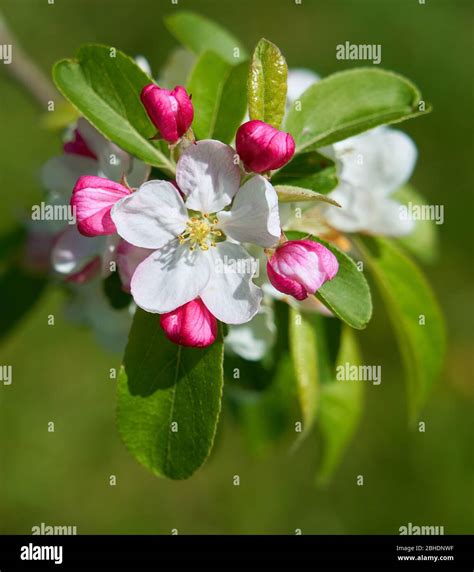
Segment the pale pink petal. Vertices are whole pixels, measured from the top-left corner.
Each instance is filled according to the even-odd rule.
[[[182,193],[187,197],[186,206],[191,209],[204,213],[214,213],[220,211],[230,204],[240,185],[241,172],[235,161],[235,152],[231,147],[215,140],[202,140],[191,146],[182,154],[178,162],[176,172],[176,181]]]
[[[199,249],[192,251],[185,245],[179,245],[178,240],[174,240],[153,253],[137,266],[131,281],[131,290],[135,303],[144,310],[153,313],[167,313],[198,297],[209,281],[210,267],[205,253]]]
[[[227,324],[241,324],[249,321],[258,312],[263,294],[262,290],[251,281],[256,269],[256,261],[239,245],[228,242],[223,242],[209,249],[208,254],[211,260],[209,281],[201,292],[200,296],[206,306],[216,318]]]
[[[145,183],[137,191],[130,194],[114,205],[111,215],[116,226],[118,234],[126,241],[143,248],[158,249],[174,239],[185,229],[189,217],[183,201],[177,189],[170,182],[153,180]]]
[[[271,247],[277,243],[281,234],[278,203],[278,197],[275,190],[269,181],[262,176],[258,175],[253,177],[242,186],[236,194],[231,210],[218,213],[219,227],[229,236],[236,241],[252,243],[265,247]]]
[[[131,281],[137,266],[152,254],[153,250],[135,246],[122,239],[117,249],[117,262],[118,270],[122,285],[123,290],[130,293],[131,289]]]
[[[54,244],[51,256],[52,261],[52,265],[55,271],[61,274],[71,275],[81,270],[98,255],[102,255],[105,244],[105,237],[88,238],[81,235],[75,226],[68,226],[57,238]]]

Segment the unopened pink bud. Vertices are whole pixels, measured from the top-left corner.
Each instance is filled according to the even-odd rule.
[[[210,345],[215,341],[217,334],[217,320],[209,311],[201,300],[197,298],[174,310],[160,316],[160,324],[169,340],[177,344],[185,346],[202,348]]]
[[[78,155],[88,157],[97,160],[97,156],[95,154],[88,146],[86,142],[78,130],[79,129],[75,129],[74,134],[74,139],[65,143],[63,147],[64,153]]]
[[[78,230],[82,234],[89,237],[114,234],[116,230],[115,224],[112,220],[110,212],[114,204],[129,194],[129,190],[120,184],[102,177],[92,176],[81,176],[76,183],[73,192],[70,203],[73,208],[75,208]]]
[[[332,279],[337,274],[339,267],[337,260],[330,250],[321,244],[310,240],[296,240],[286,242],[278,247],[267,263],[267,274],[272,285],[279,291],[292,296],[298,300],[304,300],[309,294],[313,294],[327,281]]]
[[[155,84],[149,84],[142,89],[141,96],[141,100],[151,120],[160,133],[161,137],[170,143],[176,143],[187,131],[191,125],[194,117],[194,110],[191,100],[184,87],[178,86],[171,90],[162,89]]]
[[[259,120],[251,120],[240,127],[237,132],[236,137],[236,149],[247,170],[258,173],[279,169],[292,159],[295,149],[295,142],[293,138],[290,134],[278,130],[266,123]]]

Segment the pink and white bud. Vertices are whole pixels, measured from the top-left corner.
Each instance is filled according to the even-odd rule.
[[[105,178],[94,176],[81,176],[76,183],[73,192],[70,203],[75,210],[78,231],[85,236],[91,237],[102,235],[108,235],[116,233],[116,228],[110,214],[111,209],[115,203],[129,194],[130,190],[120,184]]]
[[[280,168],[290,161],[294,154],[295,150],[295,142],[293,138],[290,134],[276,129],[270,125],[260,120],[252,120],[239,127],[236,136],[236,149],[247,170],[258,173],[262,173]]]
[[[337,274],[339,267],[336,257],[323,245],[310,240],[295,240],[286,242],[277,248],[267,263],[267,271],[268,277],[273,286],[279,291],[292,296],[298,300],[304,300],[309,294],[313,294],[327,281],[332,279]]]
[[[77,128],[74,131],[74,139],[65,143],[63,146],[63,150],[65,154],[70,154],[82,156],[91,158],[97,161],[97,156],[89,147],[87,143]]]
[[[215,342],[217,334],[217,321],[200,299],[197,298],[172,311],[164,314],[160,316],[160,324],[169,340],[175,343],[183,346],[203,348],[208,346]]]
[[[188,130],[192,123],[194,116],[194,110],[191,100],[184,87],[176,86],[172,91],[163,89],[155,84],[149,84],[142,89],[141,96],[141,100],[151,120],[160,133],[161,137],[171,144],[176,143]]]

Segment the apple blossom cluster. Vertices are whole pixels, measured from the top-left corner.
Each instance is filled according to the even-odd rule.
[[[232,325],[246,324],[260,312],[263,292],[254,282],[255,260],[247,249],[256,247],[267,256],[268,279],[277,290],[302,301],[337,274],[338,264],[334,255],[322,245],[308,240],[287,240],[281,228],[277,193],[266,175],[290,162],[296,145],[291,136],[261,121],[247,121],[236,132],[236,149],[217,140],[194,140],[191,127],[194,115],[193,104],[185,89],[179,85],[169,91],[151,83],[142,89],[141,100],[158,133],[154,138],[162,138],[179,151],[175,180],[148,180],[149,170],[144,164],[121,152],[122,167],[119,178],[106,168],[98,169],[99,151],[94,147],[102,137],[85,120],[80,120],[71,140],[65,144],[63,161],[69,168],[76,160],[78,171],[86,167],[74,183],[70,203],[76,212],[77,227],[60,231],[53,248],[54,267],[71,282],[81,283],[110,274],[111,261],[116,263],[123,291],[131,294],[134,303],[145,311],[158,314],[161,326],[169,340],[185,346],[205,347],[216,341],[218,321]]]
[[[43,171],[43,182],[51,192],[49,202],[73,206],[78,226],[52,223],[49,232],[33,232],[30,242],[33,258],[44,260],[47,249],[51,250],[52,267],[76,293],[80,287],[81,304],[96,333],[104,340],[114,330],[127,332],[136,306],[159,315],[160,324],[170,340],[183,346],[206,347],[216,339],[218,320],[229,325],[225,348],[251,360],[260,360],[272,345],[275,335],[272,306],[275,299],[282,299],[303,310],[333,315],[312,295],[338,272],[338,262],[330,250],[313,240],[286,240],[285,228],[326,236],[326,230],[402,236],[413,231],[413,222],[396,216],[399,203],[389,196],[409,179],[416,161],[416,147],[408,136],[395,129],[380,127],[319,150],[335,163],[339,184],[329,195],[343,208],[300,202],[304,215],[325,222],[321,229],[288,218],[292,205],[278,204],[278,196],[270,181],[272,174],[292,160],[296,147],[292,136],[260,120],[248,120],[236,130],[235,148],[215,140],[195,141],[192,128],[195,112],[191,98],[181,85],[166,90],[151,82],[140,93],[141,102],[157,132],[153,138],[167,141],[177,162],[174,180],[149,180],[151,168],[109,141],[81,117],[63,148],[63,155],[49,160]],[[296,69],[288,73],[288,107],[320,78],[310,70]],[[129,296],[119,310],[105,299],[102,284],[116,272],[121,290]],[[266,270],[266,276],[254,275],[259,265]]]

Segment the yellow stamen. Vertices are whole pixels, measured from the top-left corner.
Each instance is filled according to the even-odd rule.
[[[211,220],[208,214],[203,214],[202,217],[193,216],[187,221],[186,228],[178,237],[180,245],[181,245],[188,241],[190,250],[193,251],[198,247],[203,251],[207,251],[210,245],[216,247],[216,239],[221,238],[224,234],[213,226],[218,223],[218,219],[215,217]]]

